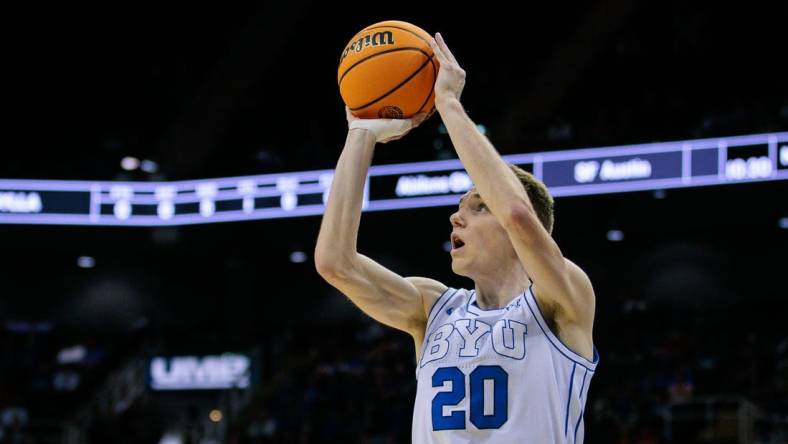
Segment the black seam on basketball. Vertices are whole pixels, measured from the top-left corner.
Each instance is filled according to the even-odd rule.
[[[406,28],[398,27],[400,26],[386,25],[382,25],[384,26],[379,26],[368,28],[366,28],[360,32],[358,33],[360,34],[365,31],[366,31],[383,28],[390,28],[399,29],[408,32],[412,34],[418,38],[423,41],[429,46],[431,46],[430,42],[424,39],[423,37],[416,33]]]
[[[340,78],[338,83],[340,87],[343,80],[348,73],[354,68],[360,64],[372,58],[382,55],[400,51],[404,51],[408,50],[420,52],[429,58],[426,52],[418,48],[407,47],[405,48],[396,48],[383,51],[369,56],[356,62],[352,65],[344,72]]]
[[[354,108],[350,108],[351,111],[355,111],[366,108],[370,106],[383,99],[394,92],[407,83],[414,77],[422,71],[427,64],[431,62],[431,58],[427,55],[428,59],[417,70],[405,79],[399,84],[395,87],[386,93],[371,102],[359,107]],[[420,49],[419,51],[423,53]]]
[[[433,58],[429,58],[432,65],[433,71],[433,86],[428,93],[426,98],[422,105],[419,109],[419,113],[423,111],[424,107],[429,101],[430,97],[433,95],[434,91],[434,83],[437,77],[437,71]]]

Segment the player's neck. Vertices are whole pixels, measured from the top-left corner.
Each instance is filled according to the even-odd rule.
[[[520,273],[512,274],[508,276],[493,276],[488,279],[475,279],[476,302],[479,307],[486,310],[503,308],[515,298],[526,290],[530,285],[530,280],[528,275],[523,270]]]

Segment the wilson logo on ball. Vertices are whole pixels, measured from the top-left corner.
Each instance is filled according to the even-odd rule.
[[[393,33],[389,31],[382,32],[377,32],[371,35],[364,36],[353,42],[344,50],[340,59],[340,64],[350,52],[355,52],[359,53],[369,46],[392,45],[395,43]]]

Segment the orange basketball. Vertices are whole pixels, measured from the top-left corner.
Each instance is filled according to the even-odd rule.
[[[429,44],[431,37],[427,32],[412,24],[400,21],[384,21],[364,28],[351,39],[341,56],[338,71],[338,82],[341,96],[353,115],[362,118],[408,118],[420,112],[430,112],[434,105],[434,93],[433,89],[439,66]]]

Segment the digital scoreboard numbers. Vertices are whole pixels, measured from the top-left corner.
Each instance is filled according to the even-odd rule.
[[[724,177],[725,180],[734,181],[752,179],[763,179],[771,177],[777,170],[777,166],[773,164],[773,160],[769,154],[769,143],[738,146],[721,146],[720,151],[725,162],[724,167],[720,172]]]
[[[99,191],[94,194],[98,211],[94,219],[103,224],[122,225],[176,225],[197,223],[260,219],[321,214],[330,189],[333,173],[321,173],[308,172],[283,175],[274,175],[245,178],[225,178],[213,180],[138,185],[127,183],[104,183],[97,185]]]
[[[147,226],[179,225],[322,215],[334,175],[333,169],[253,176],[172,182],[109,182],[22,180],[0,180],[0,223]],[[599,194],[620,192],[788,179],[788,132],[723,138],[525,154],[504,156],[505,160],[526,169],[545,182],[555,197]],[[456,205],[459,197],[474,185],[458,159],[442,161],[373,166],[365,183],[362,208],[365,212],[451,205]]]

